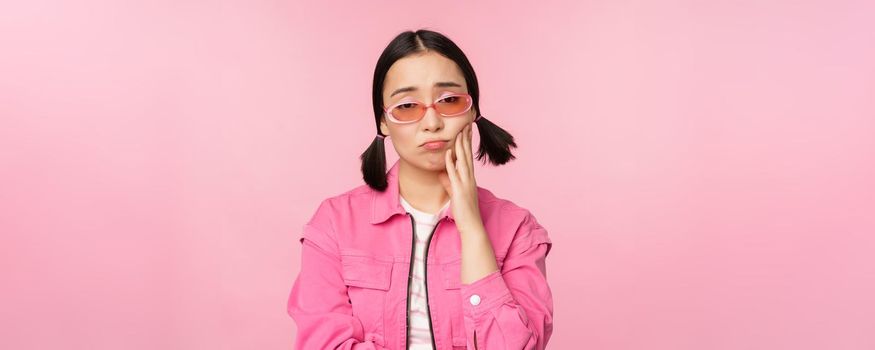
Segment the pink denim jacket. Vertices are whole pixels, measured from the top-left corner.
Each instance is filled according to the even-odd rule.
[[[305,226],[299,240],[302,244],[301,269],[288,296],[287,311],[297,325],[296,349],[407,349],[407,304],[415,222],[400,204],[396,162],[388,173],[388,188],[382,193],[364,185],[324,200]],[[438,350],[463,349],[497,350],[502,349],[544,349],[552,333],[553,305],[551,289],[547,284],[545,258],[553,245],[546,231],[529,211],[478,186],[479,207],[484,225],[493,246],[499,270],[469,284],[460,283],[461,253],[460,237],[450,208],[440,218],[427,245],[425,282],[432,329],[433,347]]]

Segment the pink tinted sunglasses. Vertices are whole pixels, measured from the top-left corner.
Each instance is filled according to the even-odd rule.
[[[440,96],[432,105],[426,105],[420,101],[412,100],[404,100],[384,109],[387,117],[392,121],[399,124],[407,124],[416,122],[423,118],[428,108],[432,107],[441,115],[447,117],[452,117],[461,115],[467,112],[472,106],[472,97],[464,93],[453,93]]]

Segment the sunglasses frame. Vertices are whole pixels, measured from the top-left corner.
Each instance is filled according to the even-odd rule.
[[[422,102],[414,99],[413,101],[408,100],[404,100],[394,104],[384,109],[384,115],[395,124],[409,124],[418,122],[424,117],[429,107],[434,109],[434,105],[439,101],[449,97],[458,96],[464,97],[467,101],[467,107],[461,113],[450,115],[446,115],[438,112],[439,115],[446,117],[454,117],[462,115],[470,111],[473,106],[473,99],[468,93],[449,93],[451,94],[440,95],[432,104],[426,105]],[[390,111],[397,107],[409,103],[415,103],[421,105],[425,105],[425,111],[419,119],[410,121],[400,121],[392,115]]]

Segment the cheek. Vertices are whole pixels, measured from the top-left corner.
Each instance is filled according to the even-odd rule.
[[[454,123],[452,129],[454,130],[453,133],[453,138],[457,137],[459,133],[463,131],[468,124],[470,120],[471,119],[461,119]]]
[[[401,128],[392,129],[392,137],[394,146],[398,149],[402,151],[406,149],[412,149],[417,147],[416,142],[415,133],[412,131],[408,131]]]

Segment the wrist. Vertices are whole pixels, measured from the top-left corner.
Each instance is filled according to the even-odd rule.
[[[476,224],[471,224],[457,225],[457,229],[462,237],[475,237],[486,236],[485,226],[481,223]]]

